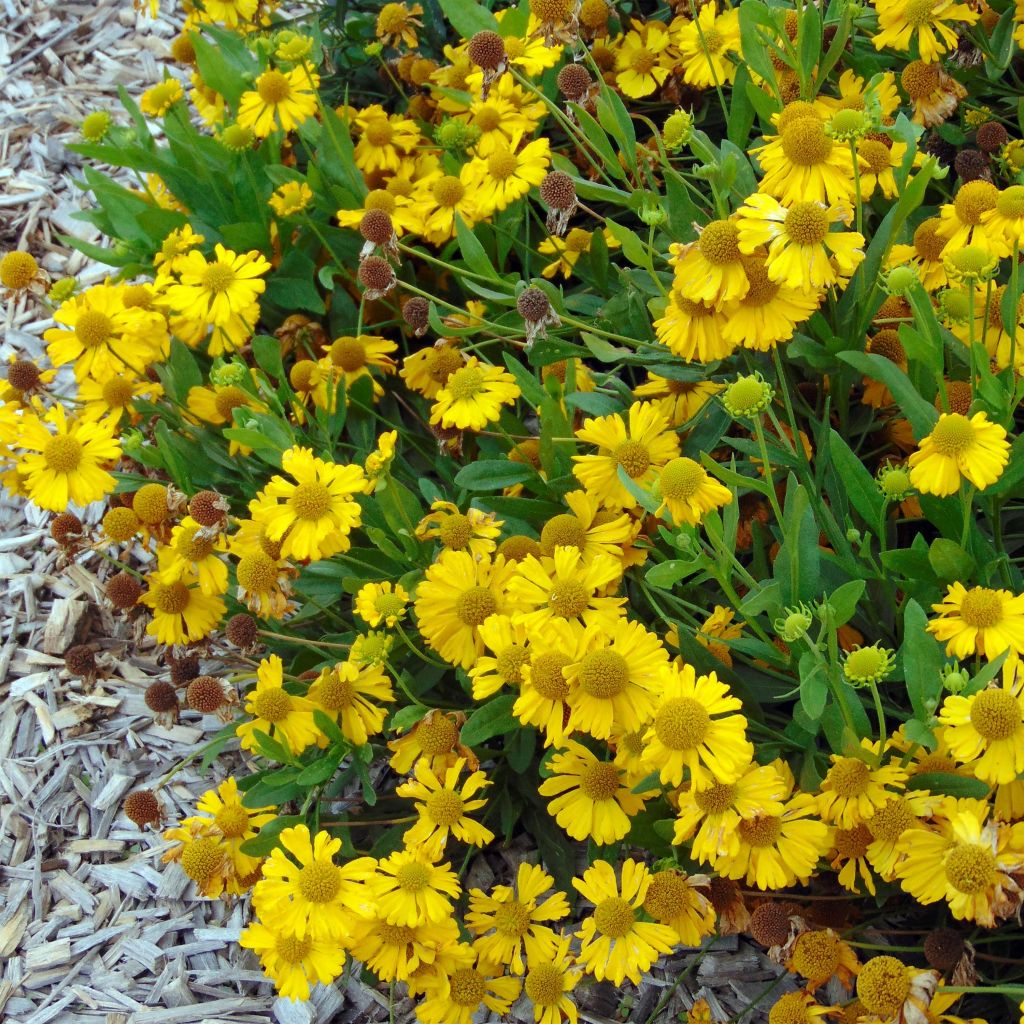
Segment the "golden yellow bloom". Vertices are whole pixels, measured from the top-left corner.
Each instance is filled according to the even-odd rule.
[[[929,435],[920,442],[919,448],[908,460],[911,484],[922,493],[944,496],[956,493],[959,489],[962,477],[981,491],[1000,479],[1009,457],[1009,444],[1006,440],[1006,431],[1001,425],[989,421],[985,412],[977,412],[970,418],[959,413],[943,413]]]
[[[306,209],[313,200],[313,193],[307,182],[289,181],[277,188],[267,202],[278,216],[285,217],[294,215]]]
[[[256,951],[265,974],[274,981],[276,991],[284,998],[294,1000],[308,1000],[311,986],[317,984],[330,985],[342,972],[345,961],[345,950],[334,940],[326,938],[314,938],[310,933],[301,938],[289,931],[270,927],[259,921],[253,921],[241,934],[238,940],[240,947]]]
[[[675,41],[680,53],[684,80],[690,85],[706,89],[732,82],[736,72],[736,65],[728,55],[731,51],[738,54],[740,47],[739,12],[736,8],[727,8],[719,14],[717,3],[713,1],[698,8],[697,19],[683,22],[677,32]]]
[[[315,90],[319,83],[319,77],[311,64],[303,64],[285,72],[274,69],[267,70],[256,79],[254,90],[243,93],[239,102],[238,125],[251,128],[258,137],[265,138],[279,128],[288,133],[316,114],[317,100]]]
[[[283,664],[279,655],[272,655],[258,664],[256,687],[246,695],[245,711],[252,716],[251,720],[240,724],[235,728],[244,750],[260,751],[254,733],[258,731],[277,739],[294,753],[299,753],[318,739],[321,734],[312,717],[316,706],[311,700],[291,693],[284,689]]]
[[[912,40],[916,37],[921,60],[928,63],[938,62],[944,53],[956,47],[958,42],[957,27],[976,24],[981,15],[965,3],[957,3],[952,0],[894,0],[877,4],[879,31],[871,38],[877,50],[888,47],[905,52],[910,50]]]
[[[483,364],[475,356],[469,358],[464,365],[452,372],[437,393],[431,410],[430,421],[447,429],[482,430],[490,423],[499,419],[503,405],[512,405],[520,395],[520,388],[511,374],[500,367]]]
[[[994,784],[1011,784],[1024,770],[1024,677],[1001,687],[991,687],[969,696],[947,695],[939,714],[939,721],[943,728],[943,737],[954,757],[961,763],[971,762],[972,773],[979,779]]]

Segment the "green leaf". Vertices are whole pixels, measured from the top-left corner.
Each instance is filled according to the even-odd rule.
[[[824,664],[816,660],[809,651],[801,657],[799,665],[800,670],[799,693],[800,704],[810,720],[815,723],[820,720],[825,708],[828,696],[827,668]]]
[[[853,617],[858,603],[863,595],[867,583],[862,578],[850,581],[836,589],[828,598],[828,603],[833,610],[834,622],[837,627],[845,624]]]
[[[634,265],[653,272],[653,266],[650,252],[637,234],[629,228],[607,219],[605,225],[609,232],[621,245],[623,254]]]
[[[978,779],[947,772],[930,772],[912,776],[907,783],[907,788],[914,790],[925,790],[938,795],[945,795],[959,798],[963,797],[983,799],[989,795],[990,786]]]
[[[651,567],[645,574],[645,581],[650,585],[659,589],[669,590],[682,580],[696,572],[701,568],[703,560],[671,559]]]
[[[300,815],[282,815],[268,822],[260,828],[256,836],[243,842],[240,847],[242,853],[255,857],[264,857],[277,847],[280,834],[285,828],[294,827],[304,822],[304,818]]]
[[[259,334],[253,337],[251,344],[254,357],[259,367],[273,379],[280,381],[284,378],[280,341],[274,336]]]
[[[876,529],[884,503],[884,499],[874,479],[864,466],[863,462],[852,451],[844,439],[833,429],[829,429],[828,440],[830,457],[839,478],[842,482],[850,502],[868,525]]]
[[[474,0],[438,0],[447,21],[462,37],[468,40],[479,31],[499,32],[499,23],[492,13]]]
[[[202,386],[203,375],[191,350],[177,338],[172,338],[169,357],[166,364],[167,372],[166,386],[171,395],[184,405],[190,388]]]
[[[252,733],[255,743],[264,757],[282,764],[294,764],[294,758],[290,751],[279,741],[262,730],[256,729]]]
[[[512,713],[512,708],[516,700],[515,696],[507,694],[498,696],[472,713],[462,727],[460,738],[462,743],[467,746],[475,746],[495,736],[503,735],[520,727],[520,722]]]
[[[606,172],[613,175],[623,181],[628,181],[626,172],[619,162],[618,157],[607,135],[602,127],[587,111],[577,104],[569,103],[569,107],[576,116],[579,125],[587,141],[600,158],[601,164]]]
[[[628,165],[632,170],[636,170],[636,136],[634,127],[628,111],[622,100],[617,93],[603,84],[602,90],[596,101],[596,110],[599,122],[620,146],[620,151],[625,158]]]
[[[512,734],[512,738],[506,746],[505,754],[508,765],[514,771],[520,774],[525,773],[533,759],[536,748],[537,733],[534,728],[521,726]]]
[[[456,232],[459,249],[466,264],[473,272],[497,282],[502,280],[493,266],[482,245],[474,232],[466,224],[460,215],[456,214],[455,219]]]
[[[313,709],[314,721],[317,726],[328,738],[332,743],[337,745],[342,748],[346,748],[349,744],[337,723],[333,718],[320,709]]]
[[[973,577],[977,567],[973,556],[952,540],[940,537],[934,540],[929,549],[928,560],[936,575],[942,580],[951,581],[956,580],[965,581]]]
[[[311,787],[323,784],[333,776],[341,759],[341,751],[331,747],[329,751],[325,752],[316,760],[301,771],[296,780],[300,785]]]
[[[661,502],[650,492],[640,487],[625,471],[620,464],[617,468],[618,479],[626,489],[646,511],[655,515]]]
[[[901,653],[908,695],[917,718],[923,722],[929,722],[938,703],[942,688],[941,670],[945,662],[941,646],[927,630],[927,615],[913,598],[907,600],[904,611],[903,625],[904,639]]]
[[[497,490],[533,479],[536,475],[535,471],[529,466],[504,460],[485,460],[472,463],[459,470],[455,477],[455,485],[466,490],[479,491]]]
[[[938,418],[938,413],[934,406],[923,398],[907,376],[896,364],[884,356],[870,353],[848,351],[838,353],[840,358],[867,376],[886,385],[911,423],[915,436],[919,439],[928,434]]]

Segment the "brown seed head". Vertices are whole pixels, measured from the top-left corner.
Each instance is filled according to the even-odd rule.
[[[127,610],[136,606],[142,594],[142,587],[138,580],[124,570],[109,578],[106,584],[105,591],[106,597],[117,610]]]
[[[516,305],[517,310],[524,319],[531,322],[538,322],[544,319],[550,310],[550,302],[546,294],[537,287],[528,287],[518,297]]]
[[[76,645],[69,648],[65,653],[65,665],[68,671],[75,676],[84,677],[93,675],[96,670],[96,662],[93,650],[86,645]]]
[[[428,325],[429,309],[429,301],[421,296],[414,296],[406,301],[402,308],[403,318],[408,325],[417,331],[425,329]]]
[[[148,824],[159,827],[161,819],[160,806],[156,796],[151,790],[143,789],[130,792],[124,800],[123,809],[125,814],[128,819],[141,828]]]
[[[557,88],[568,101],[576,102],[584,97],[593,84],[593,79],[585,67],[576,63],[571,63],[564,66],[559,72],[557,78]]]
[[[200,663],[197,655],[190,654],[177,658],[172,655],[168,657],[171,682],[173,686],[181,688],[200,674]]]
[[[959,151],[954,160],[954,168],[963,183],[985,179],[990,175],[989,160],[986,154],[976,149],[965,149]]]
[[[215,526],[224,522],[227,509],[227,502],[225,498],[213,490],[203,490],[196,493],[190,500],[188,508],[189,514],[200,526],[209,527]]]
[[[186,693],[186,701],[190,709],[203,713],[213,713],[220,709],[226,702],[223,687],[219,680],[211,676],[201,675],[192,680],[189,684]]]
[[[364,213],[359,225],[360,233],[365,240],[379,246],[388,245],[394,234],[394,227],[390,215],[382,209],[370,209]]]
[[[147,707],[155,713],[175,711],[179,707],[178,698],[174,687],[168,682],[158,681],[151,684],[145,691],[144,698]]]
[[[485,30],[478,32],[470,39],[467,50],[467,54],[472,62],[485,71],[495,71],[500,68],[506,56],[506,52],[504,42],[501,36],[492,31]]]
[[[85,528],[78,516],[69,512],[59,513],[50,523],[50,536],[59,544],[66,545],[81,537]]]
[[[41,372],[34,362],[27,360],[18,360],[8,365],[7,378],[8,384],[15,390],[22,393],[33,391],[39,386],[41,378]]]
[[[983,152],[989,154],[998,152],[1009,139],[1008,132],[1000,122],[990,121],[980,126],[976,133],[976,145]]]
[[[543,179],[539,188],[539,193],[542,200],[549,208],[556,210],[564,210],[571,209],[576,201],[576,191],[574,183],[570,176],[560,171],[550,171]]]
[[[357,276],[360,283],[365,289],[380,292],[388,291],[394,280],[394,272],[389,262],[381,256],[370,255],[360,265]]]
[[[957,964],[963,955],[965,948],[964,939],[960,932],[948,927],[936,928],[928,933],[924,941],[923,947],[925,958],[930,966],[944,973],[951,971]]]
[[[254,618],[246,613],[239,613],[232,617],[228,622],[225,628],[225,635],[229,642],[240,649],[248,649],[254,646],[259,640],[259,628]]]
[[[784,945],[788,941],[790,933],[790,919],[784,908],[778,902],[770,901],[761,904],[754,909],[751,915],[749,930],[751,937],[761,945],[767,947]]]

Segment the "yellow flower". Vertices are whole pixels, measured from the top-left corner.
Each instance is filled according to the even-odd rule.
[[[911,100],[913,108],[913,122],[929,127],[940,125],[956,111],[959,101],[968,95],[966,88],[946,73],[939,63],[931,63],[920,60],[915,60],[908,63],[901,74],[901,84]]]
[[[258,921],[254,921],[241,932],[238,942],[242,948],[253,950],[259,957],[264,973],[274,981],[275,989],[282,998],[305,1001],[309,998],[311,986],[317,984],[330,985],[342,972],[345,961],[345,950],[333,939],[322,937],[314,938],[311,933],[300,938],[290,931],[273,929]]]
[[[667,510],[676,525],[698,525],[706,513],[732,502],[733,496],[731,491],[709,475],[699,464],[689,458],[677,457],[661,468],[656,488],[662,499],[656,514],[661,515]]]
[[[424,759],[435,773],[453,765],[463,753],[459,743],[460,726],[466,717],[460,713],[448,714],[432,708],[406,734],[388,742],[388,747],[393,753],[388,765],[398,774],[407,774],[418,760]]]
[[[230,776],[216,788],[206,791],[197,802],[197,810],[203,814],[184,819],[183,826],[199,825],[209,834],[221,839],[230,856],[235,876],[240,880],[252,875],[262,863],[262,858],[249,855],[241,851],[242,844],[256,836],[260,828],[275,818],[274,807],[247,808],[243,805],[235,778]],[[172,838],[169,832],[164,838]]]
[[[543,267],[541,272],[544,277],[550,279],[561,273],[564,278],[569,279],[581,255],[590,253],[594,233],[581,228],[572,228],[564,238],[552,235],[540,242],[538,252],[545,255],[556,255],[556,259]],[[607,248],[618,248],[620,244],[606,228],[603,234],[604,241]]]
[[[817,808],[814,795],[803,793],[792,797],[784,806],[781,814],[761,814],[752,818],[742,818],[736,825],[737,844],[733,851],[717,859],[714,866],[721,876],[733,879],[745,879],[746,883],[761,889],[780,889],[798,883],[805,884],[815,871],[819,860],[830,848],[829,829],[823,822],[810,817]]]
[[[574,474],[587,491],[612,510],[635,508],[640,503],[618,478],[619,467],[637,487],[649,490],[657,477],[658,470],[679,453],[679,437],[669,429],[669,423],[653,402],[632,403],[628,412],[628,425],[618,413],[584,421],[583,428],[575,432],[580,441],[597,446],[598,454],[574,456]]]
[[[889,47],[904,52],[909,51],[915,35],[921,60],[927,63],[937,62],[947,50],[955,49],[958,43],[957,28],[975,24],[981,15],[966,4],[945,0],[889,0],[876,6],[880,31],[871,38],[877,50]]]
[[[202,8],[196,10],[195,15],[199,21],[223,24],[227,27],[232,28],[248,23],[252,23],[255,19],[259,4],[257,0],[203,0]]]
[[[632,23],[633,27],[626,35],[617,48],[615,83],[625,96],[635,99],[643,98],[656,91],[668,76],[673,66],[670,48],[672,40],[664,24],[653,20],[644,22],[634,19]]]
[[[486,800],[472,798],[490,783],[483,772],[475,771],[460,785],[459,778],[466,761],[461,758],[440,777],[421,759],[415,766],[415,781],[408,781],[398,786],[395,791],[397,796],[414,800],[419,820],[404,833],[403,840],[407,847],[420,849],[429,856],[436,859],[441,855],[450,835],[468,845],[483,846],[494,840],[494,833],[468,816],[470,812],[486,806]]]
[[[754,152],[764,172],[758,191],[776,198],[788,207],[799,203],[846,204],[852,201],[854,189],[853,160],[848,144],[832,139],[826,131],[825,121],[811,110],[800,116],[785,118],[792,106],[785,108],[779,122],[779,135]]]
[[[668,662],[668,655],[657,636],[638,623],[621,617],[610,626],[602,624],[587,629],[582,656],[565,666],[564,675],[569,685],[569,692],[566,699],[570,709],[567,731],[583,730],[598,739],[606,739],[612,735],[637,731],[653,717],[658,694],[663,683],[662,670]]]
[[[638,985],[642,974],[652,966],[661,954],[669,954],[677,944],[677,935],[674,929],[665,925],[637,921],[637,912],[642,908],[650,883],[650,874],[645,864],[627,858],[621,866],[621,891],[611,865],[600,859],[584,873],[582,879],[573,879],[573,886],[595,906],[593,914],[584,920],[576,936],[582,941],[578,961],[587,973],[593,974],[598,981],[608,980],[620,987],[626,978]]]
[[[194,233],[190,225],[186,225],[182,227],[171,231],[162,242],[160,250],[155,254],[153,261],[154,265],[160,274],[175,274],[179,273],[185,262],[183,258],[191,250],[205,241],[205,237]]]
[[[407,5],[403,3],[388,2],[378,12],[375,29],[376,36],[383,44],[397,47],[400,41],[412,50],[418,46],[416,27],[423,27],[419,18],[423,13],[423,7],[418,3]]]
[[[362,490],[365,478],[359,465],[340,465],[314,457],[311,449],[291,448],[282,454],[282,468],[294,481],[276,475],[248,506],[253,519],[264,528],[269,539],[281,543],[281,557],[305,560],[319,560],[347,550],[350,546],[349,533],[361,523],[361,508],[352,498]]]
[[[424,582],[417,588],[415,608],[420,632],[429,646],[451,663],[468,669],[483,652],[483,642],[478,629],[490,615],[507,613],[510,606],[507,590],[517,567],[499,555],[492,561],[487,557],[479,559],[465,551],[443,551],[435,563],[426,570]]]
[[[137,400],[152,402],[164,393],[161,384],[144,379],[134,379],[129,375],[122,372],[99,380],[91,377],[81,380],[78,390],[78,400],[82,402],[81,419],[86,422],[109,418],[118,425],[126,415],[132,424],[137,423],[141,416],[134,404]]]
[[[414,151],[424,141],[414,119],[396,114],[389,114],[380,104],[374,104],[357,112],[351,120],[358,137],[354,152],[356,166],[367,175],[377,171],[398,172],[403,159]]]
[[[425,997],[416,1009],[416,1017],[423,1024],[471,1024],[478,1013],[487,1011],[500,1016],[508,1013],[520,992],[522,982],[517,978],[504,976],[502,965],[485,961],[474,948],[464,942],[444,952],[444,968],[427,984]]]
[[[750,254],[763,245],[769,246],[766,264],[768,279],[807,292],[845,283],[864,259],[864,237],[859,232],[830,229],[837,224],[849,224],[853,211],[847,206],[827,207],[821,202],[800,200],[787,209],[773,197],[759,193],[748,197],[738,216],[741,251]]]
[[[554,516],[546,522],[541,531],[540,546],[544,555],[553,556],[557,547],[574,547],[582,553],[584,563],[591,564],[596,556],[601,555],[621,559],[624,546],[633,540],[636,533],[633,520],[624,512],[616,516],[603,512],[598,501],[581,489],[567,493],[564,497],[572,512]]]
[[[166,557],[162,561],[159,576],[162,582],[169,584],[186,577],[197,579],[201,592],[208,595],[220,595],[228,590],[228,572],[226,564],[217,554],[226,551],[226,544],[215,535],[210,537],[195,520],[187,516],[173,529]]]
[[[254,733],[258,731],[278,739],[293,753],[299,753],[318,740],[320,732],[313,719],[313,712],[317,707],[311,700],[288,692],[283,685],[283,665],[279,655],[272,655],[260,662],[257,672],[257,685],[246,696],[245,711],[253,718],[238,725],[236,731],[244,750],[259,751]]]
[[[993,183],[983,180],[974,180],[961,184],[952,202],[943,205],[939,210],[940,222],[937,235],[946,241],[942,255],[947,257],[969,246],[974,246],[983,249],[993,257],[1004,258],[1010,254],[1013,240],[1007,238],[1004,228],[992,215],[997,210],[1001,194]]]
[[[736,72],[736,65],[727,55],[728,51],[740,52],[739,10],[733,8],[724,10],[719,16],[717,9],[717,3],[713,0],[699,8],[697,19],[684,22],[678,30],[675,41],[680,53],[684,80],[689,84],[701,88],[710,88],[732,82]]]
[[[414,928],[426,923],[435,924],[451,918],[454,912],[451,901],[459,897],[461,890],[457,877],[447,864],[438,865],[423,849],[404,849],[378,861],[378,871],[370,883],[376,902],[376,911],[391,925]]]
[[[615,559],[603,554],[597,554],[588,565],[578,548],[557,546],[552,557],[528,555],[513,566],[514,574],[509,585],[509,595],[521,610],[514,616],[514,621],[523,623],[530,633],[538,632],[557,620],[609,629],[620,617],[625,598],[601,596],[609,586],[621,577],[621,566]]]
[[[359,337],[343,336],[336,338],[326,350],[328,354],[328,366],[337,369],[334,379],[335,387],[339,379],[343,379],[347,388],[362,377],[371,376],[370,367],[381,370],[385,375],[394,373],[396,365],[390,354],[399,347],[395,343],[380,337],[360,334]],[[375,397],[380,397],[384,392],[378,381],[374,379],[373,384]]]
[[[503,76],[484,98],[480,97],[479,90],[475,91],[473,101],[468,109],[460,107],[457,116],[472,128],[480,132],[480,136],[474,148],[479,156],[487,156],[496,148],[511,142],[514,137],[531,136],[546,113],[543,103],[530,101],[530,97],[507,76]]]
[[[398,434],[396,430],[386,431],[379,435],[376,449],[368,455],[364,464],[364,471],[366,475],[365,494],[371,494],[375,492],[381,479],[387,475],[396,452],[396,445]]]
[[[497,143],[486,156],[475,157],[465,166],[464,183],[474,190],[478,212],[484,217],[505,209],[517,200],[528,194],[531,188],[539,185],[546,174],[550,161],[550,144],[546,138],[536,139],[519,148],[520,138],[514,135],[508,144]]]
[[[1000,424],[990,422],[983,411],[969,417],[958,413],[943,413],[929,435],[920,442],[919,449],[908,459],[911,483],[919,492],[943,497],[958,492],[962,477],[981,490],[996,482],[1003,473],[1009,458],[1009,444],[1006,440],[1006,431]]]
[[[114,491],[116,480],[107,470],[121,458],[120,440],[115,436],[116,424],[112,419],[89,422],[69,420],[62,405],[56,405],[43,417],[26,412],[20,421],[16,444],[23,452],[17,459],[17,467],[27,496],[41,508],[56,512],[64,512],[70,503],[83,507]]]
[[[502,406],[513,404],[521,392],[512,375],[500,367],[483,364],[474,356],[449,376],[437,393],[430,415],[430,424],[439,424],[446,429],[481,431],[490,423],[499,419]]]
[[[638,398],[654,399],[657,406],[672,427],[682,426],[694,418],[712,397],[723,389],[724,385],[710,381],[698,380],[686,380],[663,377],[656,373],[648,370],[646,382],[633,388],[633,395]]]
[[[306,209],[313,200],[314,196],[307,182],[289,181],[277,188],[267,201],[277,215],[281,217],[292,216]]]
[[[279,127],[288,133],[316,114],[317,100],[315,90],[319,83],[319,78],[312,66],[307,63],[285,72],[274,69],[266,70],[255,80],[255,90],[243,92],[239,102],[238,124],[243,127],[251,128],[258,137],[265,138]]]
[[[494,513],[486,513],[471,507],[464,514],[459,511],[458,506],[450,502],[439,500],[431,503],[431,512],[416,525],[415,534],[420,540],[438,539],[446,550],[466,550],[476,556],[489,554],[495,550],[503,521],[497,520]]]
[[[359,666],[349,660],[324,670],[308,690],[308,698],[337,723],[346,739],[357,747],[367,743],[370,736],[380,734],[388,711],[372,701],[389,703],[395,700],[390,680],[379,666]],[[328,738],[322,735],[318,741],[321,746],[328,746]]]
[[[1010,916],[1019,902],[1019,889],[1013,877],[1024,870],[1024,833],[997,822],[986,822],[989,812],[987,803],[979,800],[947,798],[935,822],[936,830],[915,830],[905,833],[899,844],[903,856],[895,871],[902,887],[921,903],[929,904],[945,900],[954,919],[975,922],[982,927],[993,928],[999,919]]]
[[[159,642],[167,645],[194,643],[208,636],[219,624],[226,610],[225,602],[216,594],[205,594],[198,586],[198,578],[185,569],[173,582],[164,582],[163,577],[168,574],[170,562],[177,557],[169,548],[162,548],[158,557],[158,571],[147,576],[149,588],[139,600],[153,610],[153,618],[147,629],[147,633],[156,637]]]
[[[569,950],[571,940],[569,936],[561,936],[556,939],[554,950],[547,956],[531,956],[528,970],[524,980],[524,992],[533,1004],[534,1024],[578,1024],[578,1011],[570,995],[579,980],[581,973],[575,966],[575,959]]]
[[[491,615],[479,627],[479,634],[486,648],[492,652],[494,656],[481,655],[468,672],[472,685],[473,699],[477,701],[486,699],[507,685],[515,687],[522,683],[524,666],[530,661],[530,652],[527,645],[527,629],[521,624],[514,624],[508,615]]]
[[[529,659],[521,667],[522,678],[520,693],[513,706],[513,714],[525,725],[535,726],[544,733],[544,746],[561,745],[566,732],[568,709],[566,701],[570,688],[564,673],[565,668],[584,653],[586,632],[581,625],[556,618],[535,633],[529,648]]]
[[[733,352],[735,345],[725,340],[724,331],[727,320],[716,308],[703,302],[686,298],[677,288],[673,287],[669,294],[663,315],[654,322],[657,339],[675,355],[686,361],[711,362],[725,358]]]
[[[730,784],[736,782],[751,761],[754,751],[746,736],[746,717],[736,713],[743,705],[714,674],[697,676],[691,665],[680,666],[674,663],[660,668],[656,690],[659,697],[652,724],[644,739],[645,746],[644,759],[650,770],[659,772],[663,784],[681,786],[686,768],[692,785],[700,789],[717,783]]]
[[[400,375],[408,387],[431,400],[435,398],[452,374],[466,365],[466,359],[457,347],[455,339],[439,339],[434,345],[419,350],[404,358]]]
[[[359,590],[354,600],[354,611],[373,628],[383,622],[389,627],[394,627],[397,622],[404,618],[410,597],[409,593],[399,584],[384,581],[380,583],[367,583]]]
[[[184,98],[184,92],[181,84],[176,78],[166,78],[164,81],[146,90],[140,98],[139,105],[142,112],[151,117],[163,117],[173,105]]]
[[[866,823],[871,839],[866,852],[868,863],[886,882],[895,879],[895,870],[902,856],[900,841],[902,836],[909,831],[929,830],[926,821],[941,803],[943,798],[922,790],[909,790],[899,796],[894,794],[881,806],[876,808]],[[949,769],[955,768],[950,758]]]
[[[888,268],[908,264],[915,267],[926,291],[931,292],[943,287],[949,282],[942,260],[942,253],[947,241],[938,233],[942,223],[939,217],[930,217],[917,226],[913,235],[912,244],[908,245],[899,244],[892,246],[887,263]]]
[[[864,138],[858,142],[857,149],[861,187],[861,197],[863,201],[869,200],[877,187],[885,198],[892,199],[897,196],[898,190],[894,170],[901,167],[906,151],[906,143],[897,143],[887,144],[875,138]]]
[[[707,893],[708,877],[703,875],[688,876],[679,869],[665,869],[652,874],[643,906],[645,911],[658,923],[671,927],[676,933],[680,942],[686,945],[699,946],[704,938],[715,930],[716,912]]]
[[[972,762],[972,772],[978,778],[991,784],[1005,784],[1013,782],[1024,770],[1024,686],[1020,680],[1008,686],[988,688],[970,696],[954,695],[947,696],[939,713],[939,721],[943,728],[943,737],[954,757],[961,763]]]
[[[171,285],[166,292],[167,301],[175,311],[183,316],[216,325],[224,325],[235,315],[246,313],[265,289],[265,282],[259,278],[270,270],[270,263],[256,250],[239,255],[217,242],[215,246],[215,259],[210,263],[198,252],[193,250],[183,256],[179,265],[179,283]]]
[[[579,840],[591,839],[600,846],[617,842],[627,835],[632,825],[631,818],[643,811],[646,799],[658,794],[656,790],[640,794],[633,793],[629,781],[613,762],[601,761],[587,748],[572,740],[566,740],[546,765],[552,775],[541,782],[538,792],[542,797],[555,797],[548,804],[548,811],[571,838]]]
[[[958,581],[948,586],[946,595],[942,602],[931,606],[938,617],[930,621],[927,628],[940,642],[946,643],[946,654],[963,660],[974,654],[993,660],[1008,649],[1017,655],[1024,654],[1024,594],[1014,595],[1011,591],[981,587],[966,588]]]
[[[348,945],[353,957],[361,961],[382,981],[408,981],[419,968],[432,966],[440,953],[456,944],[460,937],[458,922],[452,917],[432,922],[425,922],[412,926],[401,926],[388,923],[381,914],[371,918],[357,918],[353,923],[353,933]]]
[[[313,838],[307,826],[303,824],[282,830],[278,846],[273,850],[263,866],[263,877],[254,888],[253,906],[260,919],[271,920],[284,932],[290,932],[300,939],[346,939],[350,934],[353,915],[366,916],[373,912],[373,894],[367,883],[374,875],[376,863],[371,857],[354,858],[340,867],[332,860],[341,847],[341,841],[320,830]]]
[[[744,271],[743,258],[738,245],[738,227],[733,220],[715,220],[700,228],[697,241],[688,243],[673,243],[671,247],[672,257],[670,261],[674,268],[674,287],[684,298],[714,305],[741,299],[749,289],[749,282]]]
[[[569,906],[564,893],[556,892],[542,900],[542,896],[552,888],[554,881],[541,867],[522,862],[518,867],[514,886],[496,885],[489,895],[478,889],[469,890],[469,904],[465,919],[466,926],[475,937],[474,944],[482,960],[500,964],[508,964],[513,974],[522,975],[525,969],[524,956],[530,965],[554,955],[558,949],[560,937],[546,924],[566,917],[569,913]]]
[[[896,763],[874,767],[879,751],[880,742],[862,739],[860,746],[865,755],[859,756],[830,755],[831,765],[821,784],[818,799],[818,812],[824,821],[847,829],[868,820],[893,794],[887,787],[902,788],[907,778],[907,772]]]

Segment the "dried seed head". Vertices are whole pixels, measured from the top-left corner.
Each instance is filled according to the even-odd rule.
[[[501,36],[494,32],[485,30],[478,32],[470,39],[467,50],[467,54],[472,62],[485,71],[497,71],[505,61],[506,55],[505,45]]]
[[[1009,139],[1008,133],[1003,125],[995,121],[990,121],[978,127],[976,134],[976,145],[983,152],[988,154],[998,152]]]
[[[151,790],[143,789],[130,792],[124,800],[123,809],[126,817],[140,828],[150,824],[159,827],[161,820],[161,812],[159,803],[156,796]]]
[[[965,149],[958,152],[953,162],[955,171],[963,183],[986,179],[990,178],[989,158],[982,152],[975,149]]]
[[[17,360],[9,365],[7,375],[8,384],[15,390],[22,393],[33,391],[39,386],[41,379],[41,372],[34,362],[27,360]]]
[[[225,635],[229,642],[240,649],[245,650],[255,646],[259,639],[259,628],[254,618],[244,613],[239,613],[232,617],[228,622],[225,628]]]
[[[76,645],[69,648],[65,653],[65,665],[68,671],[75,676],[86,677],[94,675],[96,670],[96,662],[93,650],[86,645]]]
[[[358,272],[358,281],[368,293],[383,294],[390,290],[395,280],[395,275],[390,263],[382,257],[371,255],[361,262]]]
[[[402,308],[402,315],[406,323],[416,331],[425,330],[428,325],[429,303],[427,299],[419,296],[414,296],[406,301]]]
[[[387,246],[394,235],[394,227],[390,215],[382,209],[370,209],[364,213],[359,225],[360,233],[365,240],[379,246]]]
[[[536,322],[542,321],[550,310],[550,302],[546,294],[537,287],[529,287],[520,294],[517,300],[516,307],[521,316],[527,321]]]
[[[952,970],[960,960],[964,953],[965,949],[964,939],[960,932],[948,927],[942,927],[930,931],[924,941],[923,947],[925,958],[930,966],[944,973]]]
[[[563,172],[559,171],[550,171],[542,180],[539,189],[539,193],[542,200],[548,207],[557,210],[571,209],[575,204],[577,199],[575,186],[571,177]]]
[[[190,500],[188,508],[189,514],[200,526],[211,527],[223,524],[228,508],[228,504],[226,499],[215,491],[209,490],[203,490],[196,493]]]
[[[82,536],[84,529],[82,522],[74,513],[66,512],[57,515],[50,524],[50,535],[59,544],[63,546],[71,544]]]
[[[200,663],[197,655],[191,654],[176,658],[172,655],[168,657],[171,684],[176,687],[182,687],[200,675]]]
[[[201,675],[192,680],[189,684],[186,693],[186,701],[190,709],[206,714],[217,712],[226,702],[223,687],[219,680],[211,676]]]
[[[778,902],[772,901],[761,904],[752,911],[749,927],[749,931],[752,938],[761,945],[767,947],[784,945],[788,941],[790,934],[790,919],[784,908]]]
[[[174,687],[168,682],[158,681],[151,684],[146,690],[144,696],[146,706],[156,714],[176,711],[179,707],[177,694]]]
[[[571,63],[563,67],[559,72],[557,78],[557,88],[568,101],[577,102],[584,97],[593,84],[593,80],[586,68],[579,64]]]
[[[105,592],[107,598],[117,610],[127,610],[136,606],[142,594],[142,587],[138,580],[125,571],[121,571],[107,581]]]

